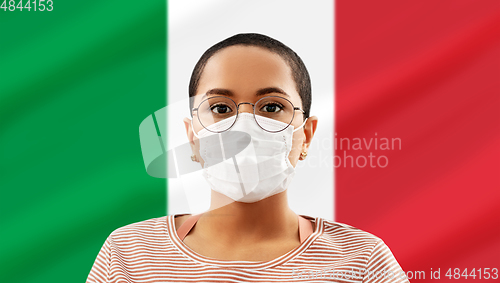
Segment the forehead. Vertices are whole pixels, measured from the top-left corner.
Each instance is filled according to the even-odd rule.
[[[261,47],[236,45],[225,48],[216,53],[208,60],[201,76],[197,91],[197,95],[203,94],[210,90],[215,88],[222,89],[226,89],[233,93],[236,98],[247,99],[252,99],[252,96],[256,96],[260,89],[269,88],[277,88],[281,89],[289,95],[289,99],[295,104],[300,104],[300,98],[297,92],[295,83],[293,79],[291,69],[282,57],[275,53]]]

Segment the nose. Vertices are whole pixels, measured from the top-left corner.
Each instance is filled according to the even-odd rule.
[[[238,107],[239,107],[238,110],[241,113],[245,112],[248,113],[253,113],[253,104],[249,103],[248,103],[242,102],[244,103],[240,103]]]

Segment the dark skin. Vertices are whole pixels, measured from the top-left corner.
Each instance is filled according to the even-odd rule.
[[[200,255],[221,260],[268,261],[276,258],[292,250],[300,245],[298,230],[298,217],[288,206],[287,190],[257,202],[251,203],[236,202],[226,196],[212,190],[210,209],[201,216],[196,224],[184,240],[184,244]],[[263,48],[237,45],[225,48],[214,55],[207,63],[200,80],[194,105],[198,104],[202,94],[214,88],[229,90],[232,94],[232,98],[236,103],[245,102],[255,103],[261,96],[256,95],[260,89],[274,87],[282,90],[287,94],[269,93],[265,95],[279,95],[287,98],[296,106],[302,107],[302,103],[291,74],[291,69],[281,57]],[[308,118],[303,128],[293,134],[292,149],[288,158],[294,167],[301,158],[300,154],[308,150],[317,126],[317,117],[313,116]],[[187,135],[197,159],[203,167],[203,161],[199,153],[199,143],[192,130],[198,132],[203,128],[195,118],[191,128],[191,119],[185,118],[184,121]],[[298,110],[291,124],[297,129],[305,120]],[[175,218],[176,230],[190,215],[184,215]],[[240,106],[240,112],[253,113],[252,105],[245,104]]]

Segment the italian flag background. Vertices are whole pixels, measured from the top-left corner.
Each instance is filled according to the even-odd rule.
[[[200,179],[194,175],[173,179],[153,178],[147,174],[138,132],[140,123],[158,110],[167,107],[166,128],[159,129],[167,149],[183,144],[186,135],[180,120],[188,111],[186,101],[189,76],[197,60],[208,47],[236,33],[254,32],[266,34],[281,41],[296,51],[308,67],[313,85],[312,115],[319,117],[319,127],[307,159],[298,166],[296,176],[289,190],[291,207],[298,213],[326,218],[351,225],[376,235],[384,240],[408,275],[424,272],[410,282],[435,282],[430,273],[440,269],[440,280],[469,282],[463,275],[475,270],[476,280],[485,281],[485,269],[500,268],[500,4],[498,0],[441,0],[399,1],[395,0],[279,1],[69,1],[54,0],[54,11],[0,10],[0,282],[84,282],[102,244],[113,230],[131,223],[175,213],[189,213],[201,210],[207,205],[206,189],[191,190]],[[445,273],[451,268],[451,280]]]

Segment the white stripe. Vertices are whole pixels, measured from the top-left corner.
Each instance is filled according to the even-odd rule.
[[[304,62],[311,76],[313,96],[311,114],[319,117],[318,128],[305,161],[299,162],[296,175],[289,189],[290,206],[296,213],[316,216],[331,220],[334,220],[334,170],[333,166],[334,84],[334,1],[328,0],[305,1],[289,0],[269,1],[259,0],[253,1],[209,0],[168,0],[168,111],[168,149],[187,142],[182,117],[189,117],[189,107],[187,103],[189,79],[194,66],[204,51],[214,44],[237,33],[254,32],[268,35],[282,42],[297,52]],[[168,214],[183,213],[198,213],[207,209],[210,196],[209,189],[199,171],[177,179],[168,179]],[[170,106],[180,101],[184,102],[175,108]],[[179,198],[183,194],[187,194],[185,198]]]

